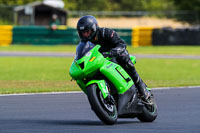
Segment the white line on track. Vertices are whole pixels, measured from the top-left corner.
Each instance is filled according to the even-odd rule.
[[[68,92],[54,92],[40,93],[26,93],[12,94],[0,94],[0,96],[24,96],[39,95],[51,95],[66,94],[71,94],[80,93],[84,93],[81,91],[70,91]],[[169,90],[178,89],[191,89],[195,88],[193,89],[198,88],[200,89],[200,86],[185,86],[183,87],[166,87],[152,88],[152,90],[167,90],[171,89]]]
[[[68,92],[53,92],[39,93],[25,93],[11,94],[0,94],[0,96],[25,96],[38,95],[52,95],[63,94],[67,94],[80,93],[84,93],[81,91],[70,91]]]

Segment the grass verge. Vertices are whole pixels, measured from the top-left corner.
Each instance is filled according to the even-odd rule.
[[[158,54],[183,55],[200,55],[200,46],[157,46],[141,47],[133,48],[132,46],[128,46],[127,48],[129,52],[129,53],[134,54]],[[51,46],[45,45],[40,46],[34,45],[9,45],[11,46],[0,47],[0,51],[31,51],[48,52],[68,52],[75,53],[76,47],[76,45],[55,45]]]
[[[70,66],[72,62],[73,58],[48,57],[42,57],[44,58],[36,57],[0,57],[0,94],[20,93],[43,92],[54,92],[65,91],[80,90],[74,81],[70,81],[69,70]],[[142,78],[149,87],[159,87],[182,86],[193,86],[200,85],[200,70],[199,72],[200,64],[200,60],[195,60],[173,59],[138,59],[136,66],[138,72]]]

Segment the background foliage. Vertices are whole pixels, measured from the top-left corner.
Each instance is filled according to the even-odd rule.
[[[195,19],[200,18],[200,0],[189,0],[191,1],[183,0],[63,0],[65,3],[65,8],[70,11],[186,11],[191,13],[192,17],[193,17],[195,13]],[[8,23],[12,18],[13,20],[13,16],[9,15],[5,16],[5,13],[8,13],[12,11],[14,11],[9,9],[10,8],[19,5],[21,5],[36,1],[43,1],[41,0],[0,0],[0,22],[1,24]],[[188,21],[186,17],[184,16],[180,17],[174,16],[180,20],[184,20]],[[9,7],[6,10],[5,7]],[[192,22],[191,18],[189,21]]]
[[[95,2],[92,0],[64,0],[66,4],[65,5],[67,9],[71,10],[84,11],[89,11],[87,10],[94,11],[133,11],[139,11],[144,10],[142,11],[157,10],[170,10],[175,8],[174,3],[173,5],[173,0],[134,0],[96,0]]]
[[[63,0],[65,3],[65,8],[70,9],[68,10],[85,11],[103,11],[101,10],[108,11],[112,11],[116,10],[121,11],[138,11],[142,10],[149,11],[154,10],[152,11],[159,10],[183,10],[200,11],[200,1],[198,0],[189,0],[191,1],[183,0],[94,0]],[[25,4],[36,1],[37,0],[0,0],[0,5],[7,5],[12,6]],[[41,1],[43,0],[39,0],[37,1]]]
[[[140,10],[147,11],[166,10],[185,10],[200,11],[200,1],[198,0],[183,1],[181,0],[94,0],[63,0],[65,3],[65,8],[70,9],[68,10],[85,11],[103,11],[101,10],[108,11],[142,11]],[[13,6],[25,4],[36,1],[37,0],[0,0],[0,5],[9,6]],[[39,0],[37,1],[41,1],[43,0]]]

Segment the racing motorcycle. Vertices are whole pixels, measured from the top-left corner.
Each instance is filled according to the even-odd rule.
[[[76,49],[76,55],[74,61],[73,61],[69,72],[71,77],[76,81],[79,86],[87,96],[92,109],[101,121],[109,125],[115,124],[118,118],[133,118],[137,117],[141,122],[152,122],[156,119],[157,115],[157,105],[154,98],[153,94],[149,88],[148,89],[151,93],[151,95],[148,101],[143,101],[133,81],[126,71],[119,65],[117,63],[116,59],[108,52],[100,53],[99,50],[101,46],[99,45],[95,45],[89,41],[87,42],[80,42]],[[136,61],[136,57],[130,56],[131,60],[135,65]]]

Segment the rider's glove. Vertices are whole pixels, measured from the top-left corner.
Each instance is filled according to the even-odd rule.
[[[125,48],[123,47],[115,47],[117,48],[113,48],[110,50],[110,54],[115,57],[117,57],[121,55],[125,50]]]

